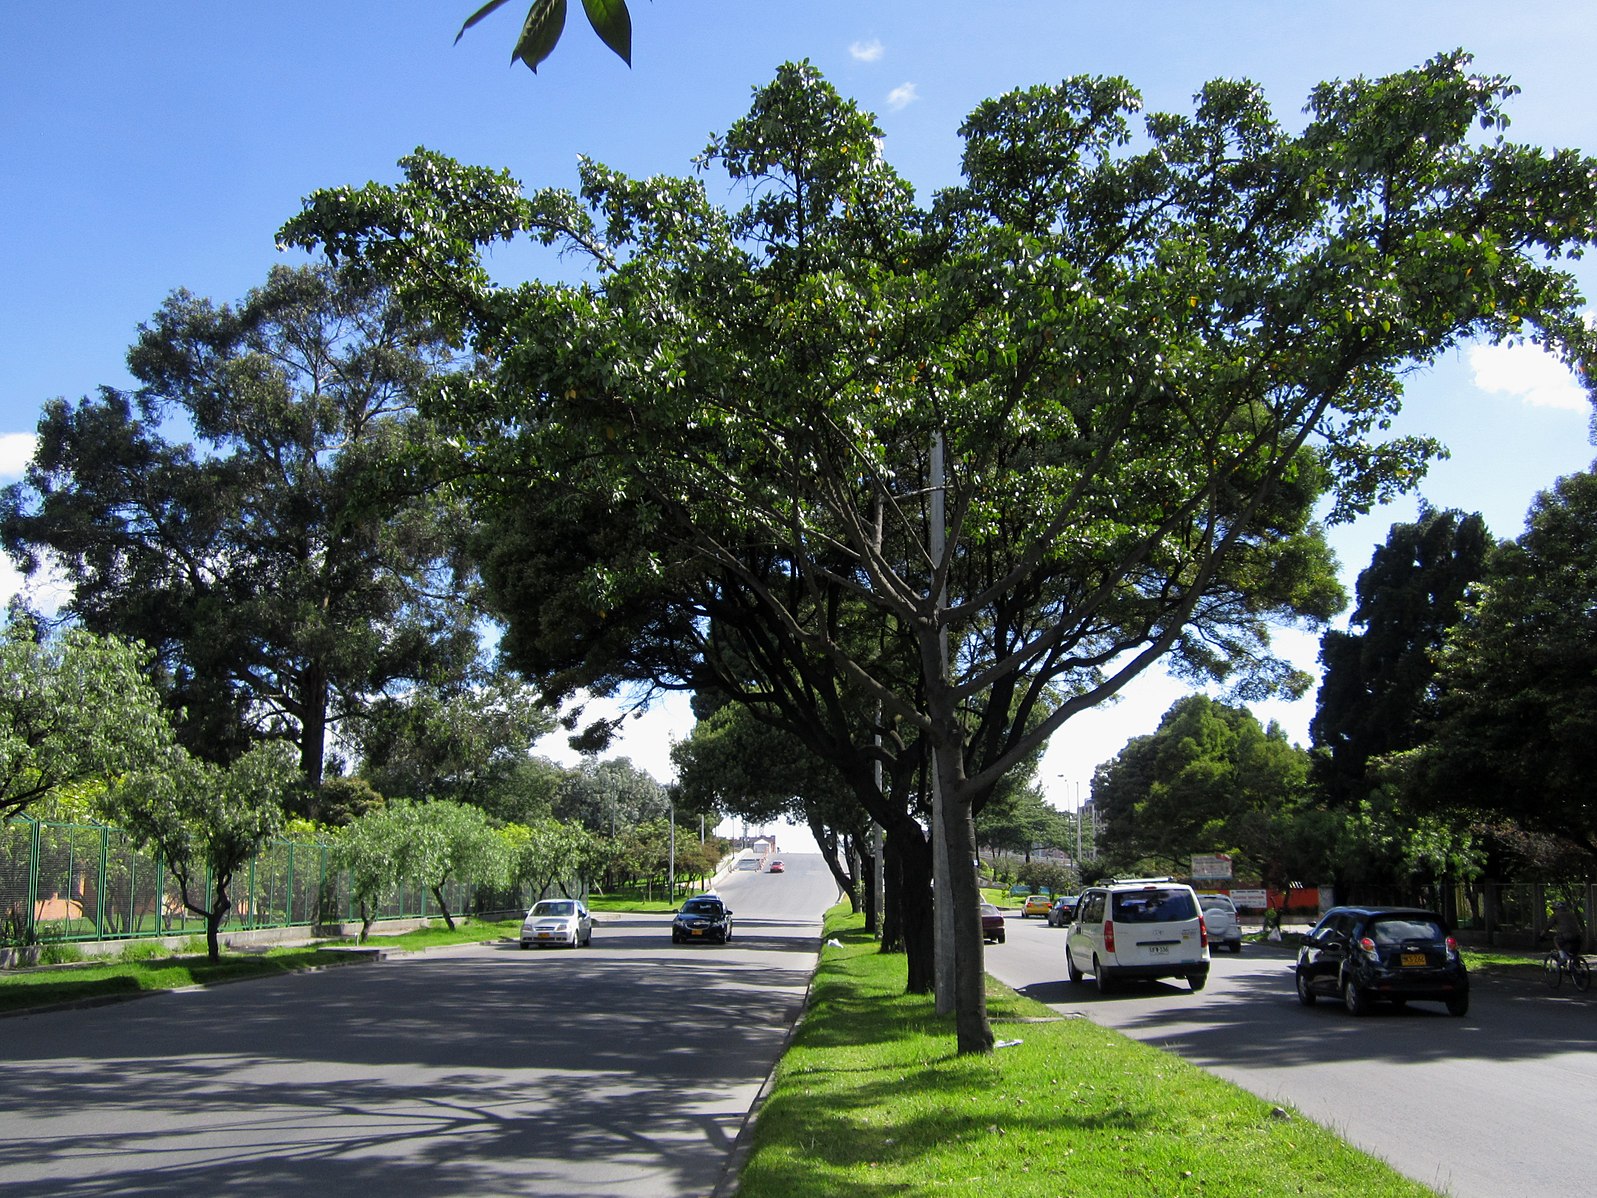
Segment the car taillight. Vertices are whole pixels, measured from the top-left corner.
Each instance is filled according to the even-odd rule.
[[[1372,938],[1364,937],[1358,941],[1358,947],[1369,956],[1373,958],[1377,956],[1376,945]]]
[[[1113,920],[1105,920],[1103,925],[1104,941],[1104,947],[1106,952],[1113,953],[1115,950],[1115,942]]]
[[[1208,936],[1205,918],[1200,914],[1199,919],[1200,948],[1208,948]]]
[[[1447,952],[1450,956],[1457,956],[1459,947],[1455,937],[1449,936],[1445,940],[1445,944]]]

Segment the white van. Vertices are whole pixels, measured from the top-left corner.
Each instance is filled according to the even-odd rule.
[[[1193,888],[1168,878],[1117,880],[1082,891],[1067,937],[1066,960],[1068,978],[1075,983],[1091,972],[1101,993],[1109,991],[1118,981],[1183,977],[1194,992],[1205,986],[1211,962],[1206,925]]]

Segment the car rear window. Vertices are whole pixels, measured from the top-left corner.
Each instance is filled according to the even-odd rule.
[[[1167,922],[1191,919],[1198,916],[1197,907],[1191,892],[1183,889],[1149,889],[1126,892],[1118,892],[1113,895],[1113,919],[1117,922]]]
[[[1445,930],[1435,921],[1422,918],[1407,917],[1403,918],[1388,917],[1374,920],[1365,934],[1379,944],[1398,944],[1412,940],[1441,941],[1445,939]]]

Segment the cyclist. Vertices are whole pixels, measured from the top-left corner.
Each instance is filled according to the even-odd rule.
[[[1555,946],[1567,957],[1575,957],[1580,955],[1583,942],[1583,932],[1576,913],[1572,905],[1564,901],[1557,901],[1553,909]]]

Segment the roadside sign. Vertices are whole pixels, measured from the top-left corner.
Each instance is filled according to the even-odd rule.
[[[1191,874],[1194,880],[1229,880],[1232,876],[1232,862],[1228,854],[1208,854],[1204,855],[1194,854],[1191,859],[1192,863]]]

